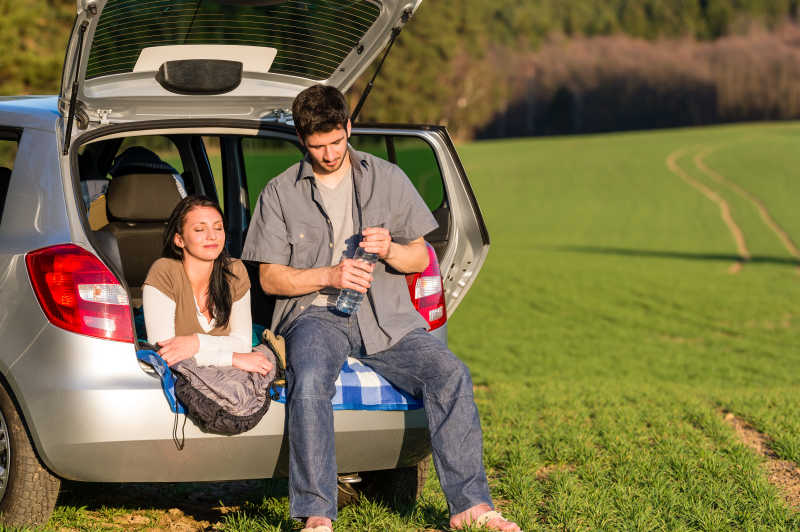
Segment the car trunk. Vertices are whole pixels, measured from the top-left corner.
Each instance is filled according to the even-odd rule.
[[[187,128],[186,123],[176,121],[170,126],[140,130],[131,126],[110,126],[84,136],[79,144],[74,167],[77,171],[76,189],[83,211],[85,228],[94,247],[127,285],[134,309],[141,305],[141,287],[149,266],[161,253],[163,228],[171,210],[164,201],[179,201],[179,188],[190,194],[202,194],[216,200],[223,206],[227,232],[227,245],[232,257],[240,256],[253,204],[266,182],[302,157],[292,128],[241,121],[238,125],[217,123]],[[441,267],[447,311],[450,316],[466,293],[488,252],[488,236],[474,198],[443,128],[403,128],[381,127],[357,127],[350,141],[354,147],[395,162],[406,172],[439,223],[439,228],[424,236],[435,250]],[[259,291],[257,265],[250,263],[254,322],[269,326],[273,300]],[[119,163],[122,154],[134,150],[146,151],[164,166],[150,162],[150,167],[126,167]],[[161,204],[161,216],[152,214],[156,204]]]

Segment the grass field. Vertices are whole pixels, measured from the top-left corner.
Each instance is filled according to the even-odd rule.
[[[710,128],[595,136],[482,142],[458,147],[493,238],[490,254],[476,284],[449,323],[450,347],[470,365],[484,428],[485,455],[492,491],[503,511],[527,530],[794,530],[800,528],[800,516],[768,480],[763,459],[741,443],[723,415],[729,411],[769,436],[776,457],[800,463],[800,310],[800,278],[797,259],[765,221],[753,202],[756,198],[779,228],[800,243],[800,212],[797,208],[800,124],[753,124]],[[420,503],[400,513],[369,502],[343,510],[336,530],[424,530],[445,528],[446,506],[435,478],[430,479]],[[65,497],[47,528],[104,528],[116,524],[129,529],[163,526],[166,510],[145,499],[82,509],[81,496]],[[283,481],[266,481],[253,498],[221,516],[217,527],[224,530],[292,531]],[[719,207],[697,188],[699,184],[725,204],[741,234],[750,260],[744,261]]]

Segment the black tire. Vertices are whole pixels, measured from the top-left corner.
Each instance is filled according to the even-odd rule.
[[[359,474],[363,481],[356,484],[345,484],[339,483],[339,507],[355,503],[363,496],[373,500],[379,501],[395,509],[402,509],[412,506],[421,494],[430,471],[431,463],[430,457],[426,457],[415,466],[385,470],[364,472]]]
[[[45,523],[51,515],[59,492],[60,480],[42,466],[32,447],[29,437],[13,401],[4,388],[0,385],[0,523],[11,525],[36,525]]]

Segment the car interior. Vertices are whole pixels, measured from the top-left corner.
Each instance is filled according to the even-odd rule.
[[[301,157],[302,153],[296,143],[243,137],[220,137],[216,144],[209,142],[209,138],[194,134],[135,136],[97,141],[81,147],[78,161],[82,202],[93,241],[106,260],[114,264],[128,286],[135,312],[142,304],[142,286],[150,266],[161,254],[165,226],[174,207],[185,194],[204,194],[219,202],[224,212],[228,252],[235,257],[240,256],[251,209],[265,183],[263,175],[274,176]],[[411,178],[424,174],[423,180],[415,183],[441,226],[426,237],[440,257],[446,247],[450,216],[441,177],[435,159],[431,159],[437,171],[420,171],[418,159],[404,168]],[[275,298],[262,292],[258,279],[258,264],[245,262],[251,283],[251,306],[254,324],[269,325]],[[397,162],[397,151],[393,142],[382,143],[380,137],[363,142],[351,139],[355,147]],[[236,188],[226,185],[232,176],[244,185],[247,201],[235,201]],[[133,152],[135,157],[126,159]]]

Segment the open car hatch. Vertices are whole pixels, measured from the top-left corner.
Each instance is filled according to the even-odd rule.
[[[171,118],[198,118],[281,119],[298,91],[318,82],[346,91],[389,42],[393,30],[405,24],[423,0],[78,0],[78,12],[65,59],[60,100],[61,113],[74,112],[77,129],[85,129],[91,125]]]

